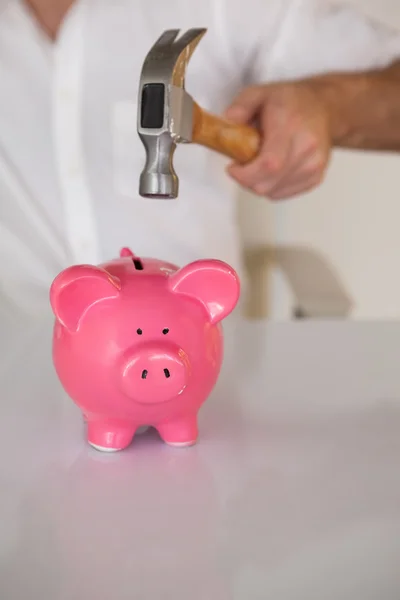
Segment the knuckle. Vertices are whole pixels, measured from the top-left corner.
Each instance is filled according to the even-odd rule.
[[[323,168],[322,168],[316,172],[314,176],[314,177],[311,178],[311,180],[314,184],[315,185],[319,185],[323,183],[325,179],[326,174],[326,170]]]
[[[319,144],[318,140],[315,138],[305,141],[302,147],[302,152],[303,156],[305,156],[309,157],[318,154],[318,150]]]
[[[283,169],[284,165],[283,161],[277,157],[268,155],[270,156],[263,156],[260,162],[261,169],[263,173],[279,173]]]
[[[281,199],[281,195],[280,194],[278,191],[274,191],[267,195],[268,199],[275,201]]]
[[[318,173],[315,169],[307,168],[302,173],[302,177],[304,181],[310,181],[315,179],[318,177]]]
[[[326,161],[322,155],[319,154],[313,158],[313,160],[307,163],[302,170],[302,174],[307,177],[313,178],[318,177],[324,174],[326,166]]]
[[[290,193],[285,193],[282,189],[282,191],[277,190],[268,195],[268,199],[274,201],[279,201],[284,200],[291,197],[296,194],[294,193],[296,192]]]
[[[313,165],[308,165],[303,168],[302,172],[302,176],[308,179],[318,177],[323,169],[323,166],[319,164],[311,164]]]
[[[303,141],[304,147],[305,147],[311,150],[316,150],[318,147],[319,139],[318,141],[318,136],[313,132],[306,128],[303,132]]]
[[[303,128],[304,119],[303,119],[301,114],[296,111],[294,111],[289,113],[287,124],[287,130],[293,134],[297,132],[301,129]]]
[[[321,175],[322,174],[325,172],[325,165],[326,167],[325,161],[321,158],[317,160],[314,165],[314,171],[319,174]]]
[[[270,190],[274,187],[270,184],[266,182],[261,182],[263,183],[258,183],[253,186],[252,185],[252,190],[257,196],[264,197],[268,195]]]
[[[277,200],[281,198],[282,192],[287,186],[285,184],[279,183],[281,184],[275,184],[274,186],[270,186],[269,188],[264,195],[268,197],[269,199],[273,200]]]
[[[302,126],[299,131],[297,136],[298,152],[302,156],[306,157],[319,156],[320,152],[321,141],[315,133]]]
[[[324,179],[324,173],[322,173],[318,172],[311,177],[308,180],[307,179],[303,185],[302,190],[304,192],[309,191],[319,186],[323,183]]]
[[[267,190],[266,189],[261,187],[262,186],[255,185],[250,188],[253,193],[257,196],[262,197],[266,195],[267,194]]]

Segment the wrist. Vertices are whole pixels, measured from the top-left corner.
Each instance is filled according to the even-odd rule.
[[[371,80],[377,77],[370,74],[361,74],[327,75],[311,79],[310,84],[313,88],[326,113],[329,124],[332,145],[336,147],[358,147],[362,140],[357,139],[362,133],[359,128],[362,109],[375,83]]]

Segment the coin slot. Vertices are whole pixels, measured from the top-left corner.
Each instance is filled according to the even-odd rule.
[[[133,258],[132,260],[136,270],[143,270],[143,264],[141,260],[137,258]]]

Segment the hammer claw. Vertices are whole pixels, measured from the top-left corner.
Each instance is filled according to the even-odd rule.
[[[160,53],[169,58],[170,63],[173,67],[175,62],[182,60],[182,54],[184,54],[184,58],[187,64],[198,43],[206,32],[206,29],[202,28],[193,28],[188,30],[179,37],[180,29],[172,29],[164,31],[153,45],[146,57],[146,62],[153,61],[159,57]]]
[[[188,30],[176,40],[175,45],[180,55],[180,51],[190,49],[190,57],[192,54],[196,47],[206,32],[206,29],[202,28],[193,28]]]
[[[156,50],[157,50],[161,47],[169,46],[174,43],[179,33],[180,29],[171,29],[163,32],[161,35],[153,45],[149,53],[149,54]]]

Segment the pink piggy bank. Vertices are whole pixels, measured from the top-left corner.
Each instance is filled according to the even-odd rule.
[[[226,264],[217,260],[198,260],[182,268],[159,260],[136,258],[129,249],[122,249],[120,258],[98,266],[82,265],[69,267],[57,276],[50,287],[50,302],[56,319],[53,337],[53,362],[63,388],[82,411],[87,421],[87,435],[89,444],[101,451],[118,451],[129,446],[137,429],[142,426],[154,426],[167,444],[178,446],[194,445],[198,437],[197,415],[217,381],[223,358],[223,335],[221,322],[236,306],[240,291],[238,275]]]

